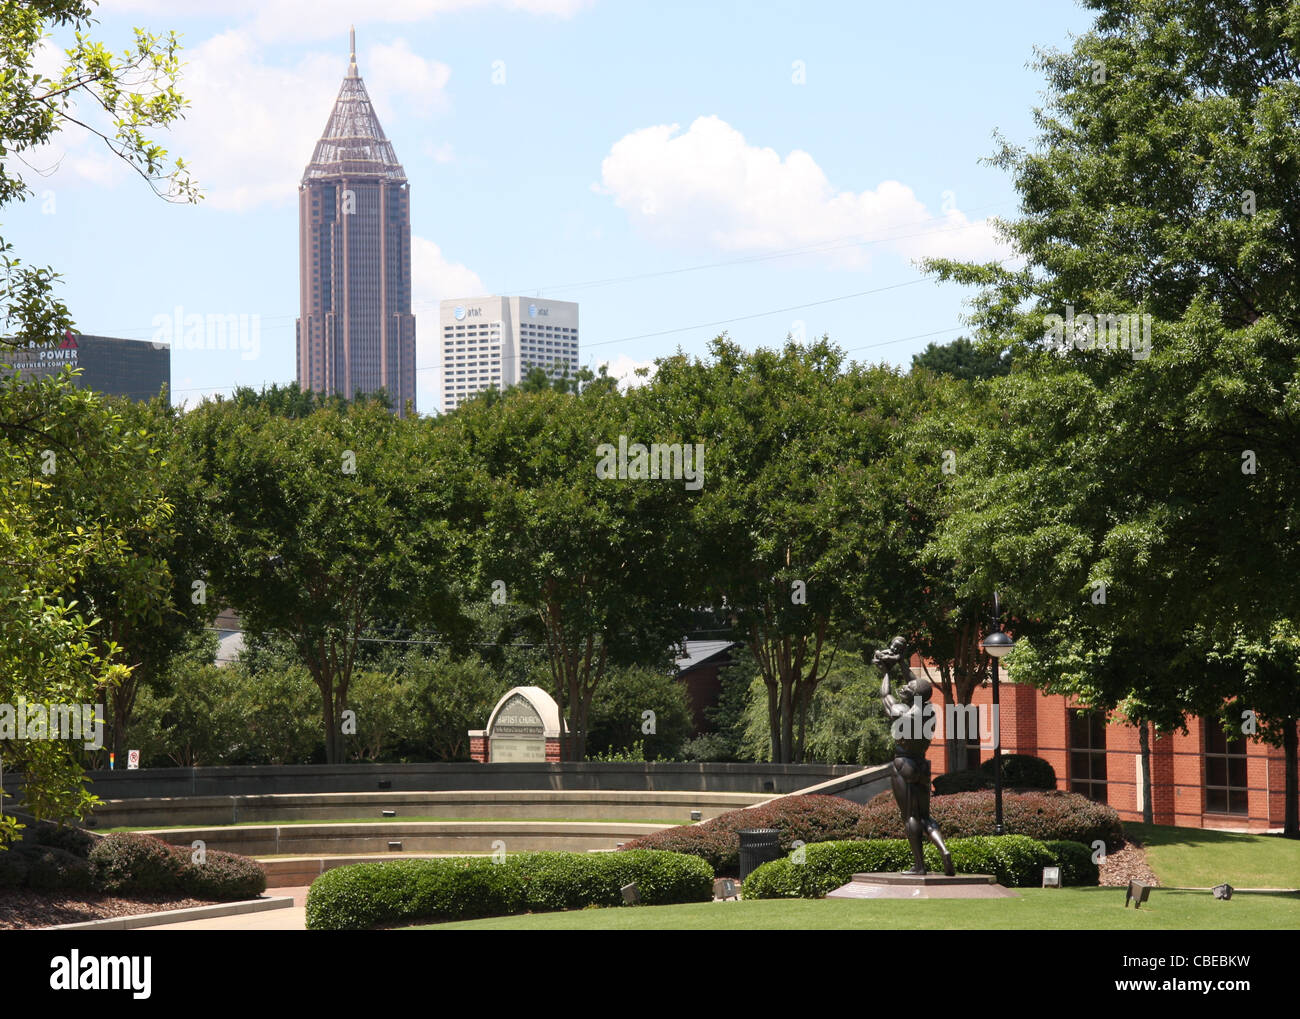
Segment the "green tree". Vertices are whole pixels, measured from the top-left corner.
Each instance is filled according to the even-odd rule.
[[[977,346],[965,337],[960,337],[950,343],[941,345],[931,342],[922,353],[912,356],[912,370],[925,369],[938,374],[947,375],[965,381],[981,380],[1007,374],[1010,369],[1009,354],[999,351],[991,351]]]
[[[636,745],[641,745],[645,760],[674,760],[692,729],[692,719],[685,687],[670,671],[634,666],[611,670],[595,693],[590,714],[588,753],[605,754],[630,751]]]
[[[642,390],[668,428],[696,431],[703,443],[709,469],[694,516],[696,560],[679,596],[724,608],[756,662],[765,687],[771,759],[783,763],[803,761],[809,708],[816,689],[831,669],[842,634],[859,631],[865,611],[859,578],[873,571],[880,535],[870,529],[884,514],[862,510],[873,498],[865,465],[883,453],[892,426],[870,384],[847,384],[842,376],[843,354],[824,339],[804,348],[791,342],[781,350],[746,353],[722,336],[711,344],[709,361],[680,357],[660,359],[654,380]],[[888,385],[893,373],[883,368],[862,370],[880,385]]]
[[[210,569],[215,599],[236,609],[250,631],[279,635],[289,640],[320,691],[328,763],[339,763],[346,757],[343,712],[349,709],[349,689],[362,641],[383,625],[458,633],[460,600],[453,586],[453,560],[459,539],[444,468],[417,444],[418,421],[395,418],[380,401],[321,407],[304,417],[280,417],[264,407],[219,402],[204,405],[189,416],[190,434],[214,519]]]
[[[970,592],[1001,586],[1021,619],[1052,621],[1107,606],[1114,614],[1107,633],[1130,643],[1193,644],[1233,657],[1234,646],[1273,647],[1277,621],[1300,618],[1300,548],[1293,539],[1300,522],[1300,283],[1295,272],[1295,224],[1300,223],[1300,63],[1300,4],[1173,0],[1087,0],[1098,18],[1067,52],[1043,51],[1037,61],[1048,82],[1046,106],[1034,112],[1042,134],[1033,152],[1004,143],[992,162],[1009,172],[1021,197],[1022,215],[1002,228],[1024,260],[1023,269],[931,262],[939,277],[979,286],[972,316],[977,341],[987,350],[1012,349],[1012,373],[992,383],[1005,425],[965,451],[971,470],[957,481],[960,503],[935,545],[964,569]],[[1287,833],[1300,836],[1300,790],[1294,780],[1300,695],[1281,673],[1257,669],[1252,693],[1272,706],[1261,734],[1287,748]],[[1206,676],[1221,703],[1243,693],[1244,670],[1222,669]],[[1155,705],[1167,680],[1131,673],[1130,697]]]
[[[565,716],[568,732],[565,759],[585,759],[592,697],[610,667],[659,661],[667,666],[684,618],[676,578],[686,542],[685,523],[693,494],[678,483],[597,475],[601,447],[630,434],[655,442],[652,426],[636,416],[632,402],[611,386],[592,384],[577,394],[550,389],[508,392],[499,399],[471,401],[438,423],[436,444],[464,465],[463,475],[471,476],[468,514],[461,524],[475,535],[474,596],[526,607],[546,649],[552,692]]]
[[[122,547],[111,525],[65,529],[37,508],[50,490],[37,464],[47,464],[46,452],[69,454],[76,439],[87,440],[77,453],[109,464],[117,454],[117,430],[90,436],[75,436],[78,422],[98,413],[99,403],[58,381],[23,383],[5,369],[0,387],[0,473],[0,679],[0,700],[15,705],[21,697],[30,702],[86,703],[98,688],[110,688],[127,675],[111,658],[116,649],[99,642],[93,620],[65,598],[70,583],[87,571],[91,558]],[[137,29],[133,47],[119,57],[82,32],[90,25],[94,5],[74,0],[34,0],[0,7],[0,44],[5,72],[0,83],[0,206],[26,200],[35,193],[16,168],[23,153],[51,141],[70,124],[94,134],[165,197],[192,201],[198,196],[180,160],[171,161],[149,134],[179,117],[184,101],[174,86],[180,66],[176,36],[156,37]],[[7,240],[0,236],[0,365],[19,346],[51,344],[74,324],[54,288],[59,277],[51,268],[25,265]],[[81,783],[80,749],[60,739],[5,742],[8,765],[24,770],[26,807],[40,817],[81,816],[93,800]],[[36,49],[50,28],[73,29],[77,36],[56,76],[46,76],[36,69]],[[0,813],[0,843],[14,832],[14,820]],[[78,101],[98,117],[93,124],[72,115]]]

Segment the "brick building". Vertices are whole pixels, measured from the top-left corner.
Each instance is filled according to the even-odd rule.
[[[1268,829],[1284,825],[1284,751],[1249,737],[1227,741],[1215,722],[1189,717],[1187,733],[1151,734],[1150,749],[1153,820],[1159,824],[1221,829]],[[1141,755],[1138,728],[1083,707],[1063,695],[1050,695],[1006,679],[1004,671],[1000,691],[1000,724],[1002,752],[1034,755],[1051,763],[1060,789],[1078,792],[1113,806],[1124,820],[1142,821]],[[934,776],[948,771],[945,744],[936,736],[928,754]],[[970,767],[992,756],[991,740],[980,749],[978,734],[967,742]],[[972,702],[984,712],[991,708],[991,683],[977,689]],[[936,684],[934,705],[943,712],[943,697]],[[920,659],[912,660],[915,675],[923,675]]]

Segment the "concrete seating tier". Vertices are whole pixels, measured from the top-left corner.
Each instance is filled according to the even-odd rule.
[[[707,818],[774,798],[774,794],[721,792],[551,790],[473,790],[467,791],[399,792],[394,791],[257,795],[247,796],[198,796],[107,800],[94,810],[94,824],[100,828],[153,828],[178,825],[206,826],[260,822],[351,820],[370,817],[380,820],[386,810],[395,811],[397,817],[418,817],[515,820],[550,819],[690,822],[693,809]]]
[[[189,847],[200,840],[207,850],[219,850],[252,857],[301,856],[331,856],[400,853],[460,855],[543,850],[583,851],[616,849],[618,844],[662,830],[663,824],[627,822],[539,821],[480,820],[438,822],[314,823],[289,825],[259,825],[141,830],[175,845]]]

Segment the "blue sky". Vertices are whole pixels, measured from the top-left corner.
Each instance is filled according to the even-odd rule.
[[[962,292],[922,279],[913,261],[927,254],[1003,258],[985,218],[1015,213],[1015,195],[1004,173],[978,162],[993,151],[993,131],[1030,144],[1042,80],[1028,66],[1034,45],[1068,48],[1070,35],[1088,28],[1087,12],[1064,0],[978,4],[641,2],[637,0],[391,0],[384,4],[310,0],[124,1],[102,5],[94,37],[121,51],[135,26],[182,33],[187,65],[180,87],[192,103],[185,122],[159,140],[189,163],[207,198],[198,206],[166,204],[73,125],[52,149],[24,154],[37,200],[5,211],[3,234],[28,263],[52,265],[63,277],[61,292],[82,332],[153,340],[180,313],[257,316],[256,344],[242,350],[172,349],[173,398],[187,403],[232,386],[294,380],[294,323],[298,310],[296,186],[347,69],[349,24],[357,25],[359,69],[411,183],[420,412],[437,410],[437,300],[485,293],[526,294],[580,302],[583,361],[622,373],[679,349],[699,355],[722,330],[746,347],[779,345],[787,335],[828,336],[858,359],[906,364],[929,340],[948,341],[961,333]]]

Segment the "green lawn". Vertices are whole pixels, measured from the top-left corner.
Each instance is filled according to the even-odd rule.
[[[1148,863],[1164,886],[1207,887],[1226,882],[1236,888],[1300,888],[1300,841],[1267,835],[1228,833],[1209,830],[1125,822],[1125,831],[1145,846]]]
[[[507,917],[413,928],[424,930],[469,930],[828,929],[1078,929],[1101,930],[1237,929],[1300,929],[1300,895],[1241,894],[1226,902],[1215,900],[1210,893],[1155,889],[1141,909],[1125,908],[1123,888],[1021,889],[1021,898],[986,900],[789,900],[733,901],[657,907],[609,908]]]
[[[423,822],[469,822],[498,823],[532,822],[602,824],[653,824],[667,827],[688,823],[680,820],[662,819],[592,818],[505,818],[400,816],[390,818],[369,816],[367,817],[238,822],[234,824],[193,824],[158,826],[123,826],[94,829],[101,834],[122,832],[186,830],[200,828],[229,828],[263,826],[281,826],[315,824],[402,823]]]

